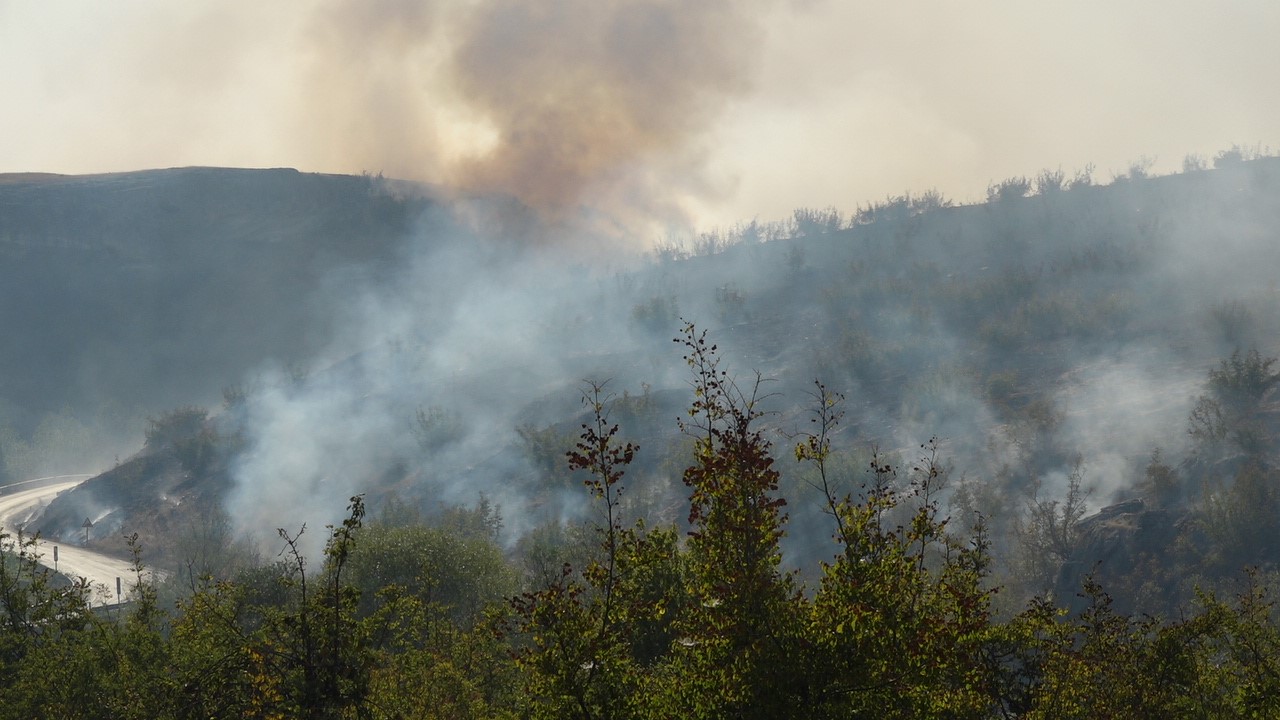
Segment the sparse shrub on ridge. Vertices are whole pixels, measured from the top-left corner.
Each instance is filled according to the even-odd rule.
[[[1033,183],[1024,176],[1015,176],[996,183],[989,185],[987,191],[987,202],[1007,201],[1024,197],[1030,193]]]

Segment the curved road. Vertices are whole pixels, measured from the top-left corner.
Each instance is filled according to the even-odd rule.
[[[55,567],[54,554],[57,547],[56,571],[71,577],[81,577],[87,580],[91,589],[90,604],[97,606],[116,602],[116,578],[120,577],[124,594],[128,595],[130,586],[136,581],[129,561],[86,550],[74,542],[39,540],[38,547],[41,564],[51,568]],[[16,536],[16,530],[31,520],[59,494],[75,487],[93,475],[83,474],[40,478],[15,485],[37,484],[49,480],[49,484],[0,496],[0,530]]]

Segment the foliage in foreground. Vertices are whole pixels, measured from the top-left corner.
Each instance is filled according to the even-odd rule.
[[[1232,601],[1206,593],[1176,622],[1119,614],[1097,582],[1085,582],[1080,612],[1070,614],[1041,598],[1007,620],[994,616],[986,527],[955,529],[941,511],[937,493],[944,474],[929,444],[912,467],[896,467],[873,456],[861,486],[847,489],[831,465],[831,435],[841,418],[841,396],[817,385],[812,431],[796,438],[795,457],[811,466],[834,542],[812,588],[782,567],[780,545],[787,523],[772,446],[761,428],[759,384],[742,387],[720,367],[715,346],[689,325],[681,338],[695,396],[681,427],[692,438],[693,456],[683,476],[690,498],[687,532],[623,520],[624,477],[639,448],[621,439],[603,385],[590,386],[583,397],[591,416],[567,459],[600,510],[595,552],[579,568],[568,564],[520,591],[514,571],[489,535],[377,521],[366,524],[363,498],[353,498],[346,521],[331,529],[321,568],[312,570],[297,549],[298,535],[281,531],[282,560],[231,579],[197,581],[171,611],[161,608],[139,565],[130,609],[90,612],[84,585],[58,587],[39,565],[32,539],[3,537],[7,553],[0,567],[0,717],[528,718],[909,718],[1276,717],[1280,710],[1280,630],[1263,577],[1251,573]]]

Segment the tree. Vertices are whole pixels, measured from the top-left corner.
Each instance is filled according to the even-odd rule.
[[[132,609],[90,612],[83,582],[49,595],[46,571],[27,566],[32,573],[26,611],[8,616],[11,622],[20,616],[28,621],[29,639],[19,664],[5,669],[11,671],[0,688],[0,717],[85,718],[148,718],[169,715],[175,687],[170,672],[170,648],[161,631],[161,618],[153,585],[145,579],[136,533],[125,538],[134,558],[135,583],[132,589]],[[35,563],[35,555],[19,551],[19,561]],[[7,602],[8,611],[16,606]]]
[[[1085,514],[1091,489],[1084,485],[1084,464],[1082,458],[1076,457],[1068,474],[1066,492],[1062,497],[1046,497],[1043,493],[1042,480],[1033,474],[1029,482],[1025,522],[1020,519],[1014,523],[1014,531],[1019,541],[1019,549],[1024,569],[1043,590],[1050,587],[1063,563],[1072,559],[1079,542],[1079,524]]]
[[[383,602],[380,592],[393,586],[437,609],[440,614],[461,628],[472,628],[482,619],[486,608],[511,596],[516,590],[515,577],[495,542],[487,537],[469,537],[442,529],[418,524],[395,527],[379,523],[373,523],[360,529],[358,541],[352,549],[346,570],[347,582],[360,593],[356,611],[361,618],[371,616]]]
[[[937,457],[937,442],[925,444],[920,461],[912,467],[907,490],[897,487],[897,469],[874,454],[870,464],[871,483],[863,483],[859,497],[837,496],[825,466],[830,455],[830,434],[838,422],[840,397],[818,384],[817,430],[796,446],[796,458],[816,465],[827,507],[834,520],[838,552],[831,564],[825,564],[809,622],[810,663],[814,669],[812,717],[988,717],[1001,704],[1000,680],[1003,664],[994,649],[1001,637],[989,618],[991,590],[982,586],[989,567],[985,526],[980,522],[967,542],[948,532],[949,519],[941,516],[937,497],[945,476]],[[893,524],[900,515],[900,503],[909,498],[915,501],[904,524]]]
[[[1198,397],[1189,417],[1188,433],[1195,443],[1197,453],[1210,456],[1218,455],[1231,447],[1255,457],[1264,452],[1267,446],[1267,428],[1258,420],[1257,410],[1264,394],[1280,380],[1280,375],[1271,370],[1277,358],[1263,358],[1255,348],[1242,355],[1238,349],[1208,373],[1207,392]]]
[[[347,518],[339,526],[331,526],[325,553],[324,573],[318,578],[311,575],[297,542],[305,527],[294,535],[279,529],[285,560],[268,569],[267,602],[254,602],[251,585],[222,582],[205,586],[179,605],[180,614],[173,627],[174,674],[182,680],[181,702],[188,712],[227,716],[329,718],[366,709],[373,662],[370,625],[357,620],[355,610],[359,593],[343,579],[365,512],[362,496],[351,497]]]
[[[512,601],[518,630],[528,643],[518,650],[518,664],[525,672],[525,692],[532,717],[612,718],[636,716],[645,698],[636,691],[645,668],[670,646],[673,598],[679,597],[678,554],[673,531],[647,530],[641,522],[627,529],[622,525],[619,502],[623,491],[622,479],[639,448],[618,439],[619,426],[609,421],[608,408],[613,397],[606,395],[603,384],[593,383],[584,391],[583,402],[591,410],[591,420],[583,424],[579,441],[566,455],[569,468],[585,474],[584,485],[597,502],[603,522],[597,525],[601,553],[578,574],[568,562],[546,586],[523,593]]]
[[[52,573],[41,565],[37,545],[38,538],[19,532],[15,535],[0,531],[0,687],[6,684],[20,669],[28,656],[35,648],[83,628],[89,619],[88,607],[89,589],[83,580],[64,586],[56,584]]]
[[[781,572],[779,543],[784,531],[783,500],[777,496],[778,480],[770,445],[757,425],[762,416],[759,375],[748,391],[743,391],[721,366],[716,347],[689,322],[675,341],[683,345],[684,359],[691,370],[694,399],[679,427],[694,439],[694,462],[684,471],[683,480],[690,489],[689,532],[687,547],[691,608],[676,628],[681,634],[668,665],[660,670],[650,709],[661,715],[689,717],[786,717],[801,710],[808,675],[799,669],[798,643],[804,604],[791,575]]]

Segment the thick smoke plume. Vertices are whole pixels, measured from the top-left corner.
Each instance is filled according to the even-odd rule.
[[[686,223],[684,200],[715,190],[703,170],[699,141],[728,103],[749,89],[754,66],[752,48],[758,44],[761,3],[718,0],[697,3],[576,0],[536,3],[496,0],[465,4],[346,0],[325,5],[310,25],[311,67],[304,105],[317,134],[344,138],[331,152],[357,155],[360,162],[397,177],[434,178],[471,190],[509,194],[556,219],[569,220],[589,207],[619,221]]]

